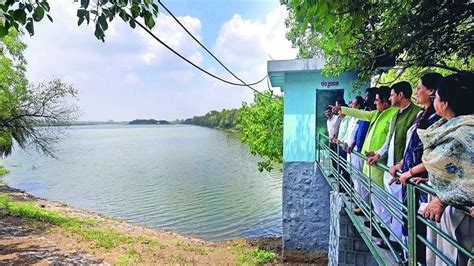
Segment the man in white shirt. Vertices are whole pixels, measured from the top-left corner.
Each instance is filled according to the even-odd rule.
[[[337,145],[336,147],[337,137],[339,132],[339,128],[341,120],[341,118],[337,115],[333,114],[332,109],[331,107],[328,107],[325,112],[325,114],[327,118],[327,126],[329,141],[330,149],[336,153],[337,155]],[[337,161],[330,156],[331,158],[333,168],[337,169]]]
[[[325,114],[327,118],[327,124],[328,136],[332,143],[335,138],[336,140],[339,133],[339,129],[340,123],[342,119],[337,115],[335,115],[332,113],[332,109],[330,106],[327,110],[326,108]]]
[[[351,153],[354,148],[356,144],[356,135],[358,127],[358,121],[360,120],[354,117],[350,117],[349,123],[346,136],[345,145],[347,148],[347,159],[355,169],[362,173],[363,169],[363,165],[364,163],[363,159]],[[358,181],[354,174],[355,170],[351,171],[351,178],[354,184],[354,189],[362,198],[368,204],[370,204],[368,198],[368,191],[362,188],[361,184]],[[357,96],[359,97],[354,98],[350,105],[350,108],[361,109],[364,102],[364,100],[361,96]],[[356,214],[360,214],[360,208],[355,208],[354,210]]]

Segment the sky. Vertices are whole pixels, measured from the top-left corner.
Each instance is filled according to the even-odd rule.
[[[227,85],[200,72],[167,50],[138,27],[133,30],[118,17],[109,24],[104,43],[95,38],[93,24],[77,26],[76,12],[79,4],[69,0],[50,0],[52,23],[46,18],[35,26],[35,35],[22,37],[28,47],[24,53],[28,62],[27,75],[30,82],[44,82],[57,78],[75,87],[79,91],[77,104],[80,110],[80,121],[127,121],[135,119],[163,119],[167,120],[182,119],[204,114],[212,110],[239,108],[243,102],[253,102],[253,92],[247,87]],[[231,70],[247,83],[259,80],[266,75],[266,62],[271,59],[294,59],[297,52],[285,38],[286,30],[284,23],[287,13],[285,7],[279,5],[279,0],[193,0],[165,0],[161,2],[211,51]],[[225,79],[239,83],[188,36],[164,9],[160,9],[156,25],[152,31],[168,45],[201,67]],[[254,87],[261,91],[267,90],[267,83],[263,82]]]

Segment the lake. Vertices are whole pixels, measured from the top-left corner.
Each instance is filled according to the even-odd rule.
[[[194,126],[177,125],[161,126],[102,125],[98,126],[73,126],[55,147],[57,160],[31,151],[15,150],[11,156],[3,160],[3,164],[12,171],[3,180],[11,186],[46,199],[64,202],[69,205],[104,214],[153,228],[166,229],[212,241],[219,241],[244,237],[281,236],[282,173],[278,170],[271,173],[261,173],[256,169],[259,158],[251,155],[248,148],[234,135],[222,131]]]

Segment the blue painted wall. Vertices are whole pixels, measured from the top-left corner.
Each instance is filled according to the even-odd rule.
[[[296,72],[284,73],[284,151],[283,156],[285,162],[315,162],[315,156],[316,127],[324,127],[327,125],[316,125],[316,90],[327,90],[344,89],[344,97],[347,103],[357,95],[361,95],[366,87],[362,86],[360,90],[354,91],[353,83],[357,78],[356,73],[346,73],[335,78],[331,78],[323,77],[320,70],[314,71]]]

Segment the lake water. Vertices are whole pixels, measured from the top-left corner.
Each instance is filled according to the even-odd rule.
[[[251,155],[248,148],[231,134],[216,130],[192,126],[118,126],[76,126],[67,130],[67,135],[56,146],[56,160],[33,152],[26,152],[16,149],[11,157],[6,158],[3,163],[12,172],[4,177],[5,182],[13,187],[22,189],[31,194],[51,200],[62,201],[72,206],[94,211],[154,228],[169,229],[185,234],[200,237],[208,240],[217,241],[240,237],[277,236],[281,235],[282,174],[278,170],[273,173],[260,173],[257,169],[258,158]]]

